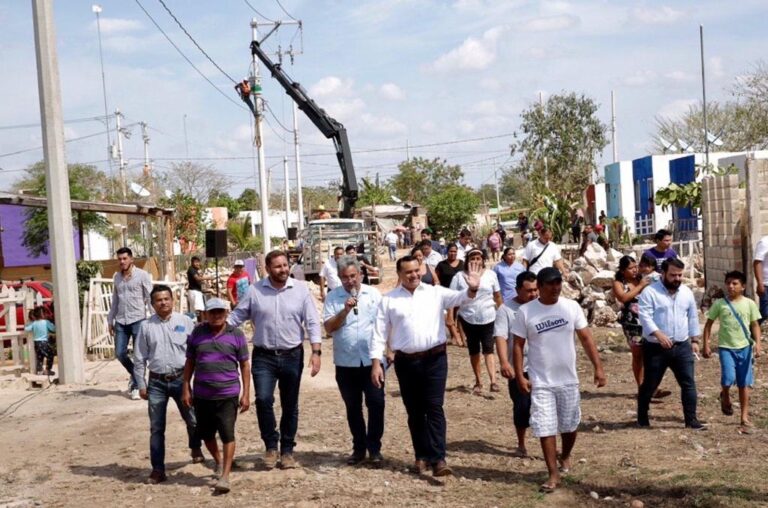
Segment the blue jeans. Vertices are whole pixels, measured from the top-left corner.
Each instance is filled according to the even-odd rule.
[[[183,380],[182,376],[170,381],[165,381],[157,379],[149,379],[147,387],[148,399],[148,410],[150,422],[150,458],[153,471],[165,472],[165,436],[167,407],[169,399],[173,399],[177,406],[182,417],[186,424],[188,439],[188,445],[190,449],[197,449],[201,448],[201,442],[196,433],[196,421],[194,410],[183,405],[181,399]]]
[[[388,252],[390,261],[394,261],[396,258],[396,254],[397,246],[393,244],[389,244],[388,247]]]
[[[408,415],[408,425],[416,459],[432,464],[445,459],[446,449],[446,422],[443,406],[447,375],[447,355],[444,353],[420,358],[407,357],[403,355],[397,355],[394,364],[401,392],[402,399]]]
[[[681,389],[681,395],[685,424],[689,425],[697,420],[697,396],[694,375],[694,358],[690,341],[675,342],[671,349],[664,349],[661,345],[644,341],[642,347],[643,353],[644,379],[639,389],[638,400],[638,422],[647,424],[650,401],[653,395],[660,384],[667,369],[671,369]]]
[[[381,452],[381,440],[384,429],[384,418],[385,398],[384,389],[375,387],[371,380],[371,366],[349,367],[336,366],[336,381],[346,408],[348,425],[353,437],[353,454],[363,456],[367,450],[372,455]],[[366,424],[363,413],[363,395],[365,399],[365,404],[368,410],[368,427],[366,433]]]
[[[297,431],[299,410],[298,403],[300,384],[303,367],[303,347],[298,347],[278,355],[255,348],[252,355],[252,373],[256,402],[256,411],[261,437],[267,450],[277,450],[279,445],[282,454],[291,454],[296,444],[294,440]],[[279,433],[276,427],[276,420],[274,410],[274,392],[277,384],[279,387],[282,412]]]
[[[128,324],[123,324],[115,322],[114,326],[115,334],[115,355],[118,360],[128,372],[130,376],[130,389],[133,390],[138,386],[133,374],[134,366],[131,358],[128,354],[128,344],[131,339],[135,340],[141,324],[143,320]]]
[[[765,291],[759,298],[759,307],[761,318],[759,321],[760,324],[768,318],[768,285]]]

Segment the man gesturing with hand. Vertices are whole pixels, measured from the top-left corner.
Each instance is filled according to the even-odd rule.
[[[560,484],[560,473],[567,473],[571,467],[571,453],[574,446],[581,417],[579,383],[576,367],[576,352],[573,338],[576,333],[594,369],[594,381],[597,387],[602,387],[607,383],[599,355],[582,309],[577,302],[560,297],[562,286],[562,276],[559,270],[553,267],[545,267],[537,273],[539,298],[521,306],[511,327],[514,338],[513,363],[519,391],[524,394],[531,393],[531,407],[530,424],[533,435],[540,438],[542,448],[549,475],[548,479],[541,487],[541,492],[551,492]],[[526,343],[528,347],[527,378],[524,369],[523,360]],[[561,433],[562,451],[558,458],[556,435]]]
[[[408,418],[408,424],[415,455],[414,473],[423,474],[431,465],[434,476],[445,476],[453,474],[445,461],[446,439],[446,423],[443,406],[447,375],[446,337],[444,324],[444,311],[463,304],[476,296],[482,272],[482,262],[471,262],[467,273],[456,275],[466,277],[468,289],[464,291],[457,291],[421,283],[418,260],[411,256],[403,256],[396,264],[400,285],[383,297],[377,312],[376,325],[369,350],[372,363],[371,376],[373,384],[378,388],[384,385],[384,371],[381,360],[387,346],[394,352],[395,368]]]

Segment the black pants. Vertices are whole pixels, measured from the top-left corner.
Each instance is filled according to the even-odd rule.
[[[671,369],[681,389],[681,396],[685,422],[686,426],[696,421],[697,397],[694,375],[694,359],[690,342],[675,342],[671,349],[664,349],[661,345],[645,341],[642,346],[644,366],[644,379],[639,389],[638,400],[638,422],[647,424],[649,407],[652,396],[660,384],[667,369]]]
[[[432,356],[414,358],[401,355],[396,355],[395,368],[402,397],[408,416],[408,423],[416,459],[426,461],[433,464],[445,458],[446,440],[446,422],[443,407],[447,375],[447,354],[443,352]]]
[[[349,367],[336,366],[336,379],[341,395],[346,407],[347,420],[353,439],[353,454],[358,455],[364,455],[366,450],[371,454],[379,453],[381,449],[381,439],[384,429],[384,414],[385,402],[384,389],[375,387],[371,380],[371,366]],[[366,432],[366,424],[363,413],[362,402],[364,396],[368,413],[368,426]]]
[[[53,348],[48,340],[41,340],[37,341],[34,341],[34,345],[36,360],[36,365],[37,375],[43,371],[43,365],[45,360],[45,369],[49,371],[52,370],[54,354]]]

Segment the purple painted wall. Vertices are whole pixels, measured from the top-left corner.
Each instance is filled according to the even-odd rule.
[[[22,244],[26,211],[29,207],[14,205],[0,204],[0,243],[2,247],[2,252],[5,267],[18,267],[50,264],[50,257],[47,253],[34,258]],[[80,243],[78,233],[76,229],[73,236],[75,244],[75,258],[80,261]]]

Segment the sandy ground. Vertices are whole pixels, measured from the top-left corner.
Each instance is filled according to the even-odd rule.
[[[529,437],[528,448],[534,457],[526,459],[512,457],[515,441],[508,390],[479,397],[471,394],[472,376],[465,348],[449,347],[449,375],[445,406],[448,423],[448,460],[456,475],[443,480],[406,472],[413,459],[405,415],[395,375],[388,377],[385,436],[382,449],[387,461],[381,469],[345,466],[344,458],[352,449],[343,406],[335,384],[328,341],[321,374],[311,379],[307,371],[302,383],[296,456],[302,467],[292,471],[264,471],[260,459],[263,450],[253,409],[237,420],[238,460],[241,467],[232,473],[233,491],[225,496],[212,496],[210,459],[206,465],[190,464],[183,425],[176,408],[169,408],[167,437],[168,482],[154,487],[143,483],[150,471],[148,451],[149,427],[146,403],[125,398],[127,375],[116,361],[87,363],[87,385],[31,390],[11,378],[0,378],[0,506],[225,506],[232,505],[251,506],[628,506],[635,498],[649,506],[768,506],[766,453],[768,449],[768,387],[765,360],[761,360],[751,414],[759,429],[751,436],[737,434],[737,417],[722,416],[717,399],[719,376],[717,359],[703,360],[696,365],[701,419],[711,424],[707,433],[684,430],[678,390],[670,374],[663,383],[674,395],[651,408],[652,429],[634,429],[635,387],[631,377],[629,352],[616,330],[596,329],[610,383],[600,391],[591,385],[591,366],[580,351],[579,370],[582,381],[583,421],[574,456],[575,466],[559,491],[546,495],[537,492],[545,471],[538,442]]]

